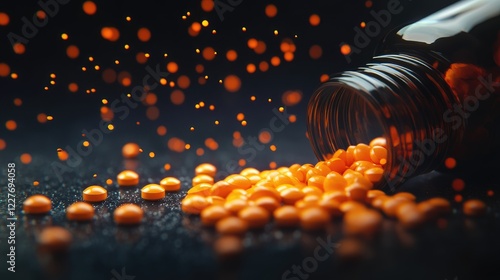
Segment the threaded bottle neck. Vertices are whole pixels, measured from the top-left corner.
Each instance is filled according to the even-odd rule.
[[[413,54],[390,54],[377,57],[370,63],[353,71],[346,71],[334,76],[314,93],[308,106],[308,134],[316,156],[321,159],[327,159],[338,149],[361,143],[367,143],[375,137],[383,136],[387,139],[388,161],[385,167],[386,173],[386,184],[393,189],[408,178],[434,169],[444,158],[462,136],[462,130],[454,130],[443,118],[443,113],[458,101],[444,80],[441,73],[424,60]]]

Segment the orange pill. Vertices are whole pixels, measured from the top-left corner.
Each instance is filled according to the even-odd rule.
[[[255,206],[258,206],[267,210],[267,211],[272,212],[279,207],[280,207],[280,203],[273,197],[261,197],[257,199],[256,199],[254,203]]]
[[[345,188],[345,192],[349,198],[349,199],[360,202],[364,202],[366,199],[367,194],[368,190],[365,186],[359,183],[353,183]]]
[[[387,148],[386,139],[387,138],[381,137],[376,137],[378,138],[374,138],[369,144],[370,147],[379,146],[386,148]]]
[[[161,186],[158,184],[148,184],[141,189],[141,197],[146,200],[159,200],[164,198],[165,196],[165,189]]]
[[[233,174],[224,179],[227,182],[235,188],[239,189],[243,189],[245,190],[251,187],[252,184],[250,180],[244,176],[237,174]]]
[[[315,207],[309,207],[300,212],[300,221],[301,227],[305,230],[316,230],[323,229],[330,221],[330,216],[328,212],[321,207],[317,206]]]
[[[202,224],[206,226],[211,226],[215,225],[216,222],[224,218],[231,216],[231,213],[221,205],[211,205],[201,211],[200,216]]]
[[[252,200],[256,200],[263,197],[270,197],[274,199],[278,202],[282,201],[281,200],[281,197],[278,191],[275,189],[271,187],[260,186],[256,186],[247,190],[248,199]]]
[[[247,222],[249,227],[252,228],[260,228],[264,226],[269,222],[270,216],[269,212],[265,209],[261,207],[257,206],[247,206],[239,211],[238,213],[238,217]]]
[[[295,187],[289,187],[279,192],[282,199],[282,201],[286,204],[292,205],[296,203],[298,200],[302,199],[305,195],[305,194]]]
[[[277,187],[284,184],[294,184],[294,182],[289,176],[282,174],[278,174],[272,178],[272,180],[274,187]]]
[[[355,161],[350,167],[350,169],[358,172],[363,173],[367,170],[374,167],[375,167],[379,166],[370,161],[358,160],[359,161]]]
[[[165,191],[176,191],[180,190],[181,186],[181,181],[178,179],[174,177],[165,177],[160,181],[160,185],[164,188]]]
[[[202,196],[198,195],[189,195],[184,198],[181,202],[181,208],[183,212],[193,214],[198,214],[204,209],[210,205],[206,198]]]
[[[402,197],[407,199],[411,201],[415,201],[416,199],[415,195],[412,194],[408,192],[400,192],[395,194],[394,193],[393,197]]]
[[[401,205],[397,207],[396,212],[396,216],[400,224],[404,227],[410,229],[415,228],[421,225],[425,222],[425,216],[418,208],[416,204],[412,202],[408,202]]]
[[[44,228],[40,233],[37,239],[38,244],[41,250],[46,252],[57,253],[63,252],[68,250],[72,242],[72,236],[70,232],[66,229],[62,227],[56,226],[50,226]]]
[[[376,233],[380,229],[382,222],[382,215],[375,210],[369,209],[361,209],[347,212],[344,216],[344,232],[348,235],[358,235],[365,236],[369,237]]]
[[[371,150],[370,146],[369,146],[365,144],[357,144],[355,148],[353,154],[355,162],[356,161],[371,161],[370,154],[370,150]]]
[[[277,226],[282,227],[291,227],[296,226],[299,224],[300,220],[299,210],[296,208],[292,206],[285,205],[280,207],[276,209],[273,213],[274,220]]]
[[[345,213],[357,210],[362,210],[366,209],[366,206],[363,204],[359,202],[353,201],[345,201],[347,202],[343,202],[339,205],[339,209],[342,213],[346,214]]]
[[[384,194],[383,195],[375,196],[377,197],[373,198],[371,203],[372,207],[376,208],[377,209],[382,209],[383,204],[386,200],[390,199],[390,197]]]
[[[350,145],[346,150],[346,157],[344,161],[345,161],[346,166],[351,166],[354,161],[354,151],[356,147],[357,146]]]
[[[332,157],[332,159],[338,158],[342,160],[344,163],[344,165],[347,161],[347,154],[346,150],[342,149],[337,149],[339,150],[336,150]],[[331,169],[333,170],[332,167]]]
[[[401,205],[407,203],[413,203],[408,198],[402,197],[397,197],[393,196],[386,200],[382,203],[382,209],[387,216],[391,217],[395,217],[396,215],[396,209]]]
[[[66,212],[66,216],[68,220],[79,221],[86,221],[91,220],[94,216],[94,211],[95,213],[93,206],[87,203],[83,202],[76,202],[67,207]]]
[[[364,175],[371,183],[375,183],[380,181],[382,179],[384,172],[384,171],[382,168],[378,167],[372,167],[374,168],[370,168],[364,171]]]
[[[387,149],[382,146],[377,146],[379,145],[375,146],[372,146],[370,152],[370,159],[371,159],[373,163],[383,165],[387,163]]]
[[[328,192],[325,192],[322,197],[322,199],[329,200],[334,200],[340,203],[342,203],[348,201],[349,199],[345,193],[344,191],[332,191]]]
[[[307,186],[301,189],[301,190],[306,196],[309,195],[315,195],[319,197],[322,196],[323,192],[320,188],[313,186]]]
[[[139,184],[139,175],[135,172],[131,170],[124,170],[117,175],[117,181],[120,187],[121,186],[134,186]]]
[[[107,190],[101,186],[93,185],[88,187],[83,191],[83,200],[86,201],[93,202],[97,202],[104,201],[107,197]]]
[[[259,175],[260,173],[260,171],[255,168],[251,167],[248,167],[244,169],[240,172],[240,175],[247,177],[251,176],[252,175]]]
[[[338,201],[334,200],[327,200],[322,198],[322,199],[319,200],[317,204],[324,209],[333,217],[339,217],[343,215],[343,213],[340,209],[340,204]]]
[[[212,185],[209,193],[210,195],[219,196],[225,198],[234,190],[235,190],[235,187],[227,182],[225,181],[219,181]]]
[[[224,202],[224,207],[229,211],[234,214],[236,214],[241,210],[249,205],[248,201],[243,199],[234,199],[230,200],[226,200],[225,204]]]
[[[138,205],[129,203],[131,204],[123,204],[115,209],[114,214],[114,222],[120,225],[128,225],[137,224],[141,222],[144,214],[143,211]]]
[[[221,234],[230,235],[239,235],[243,234],[247,231],[249,227],[246,221],[240,218],[232,216],[229,216],[218,221],[215,225],[216,231]]]
[[[465,215],[473,217],[483,216],[486,212],[486,206],[484,202],[480,200],[476,199],[471,199],[464,202],[463,207],[463,211]]]
[[[213,178],[216,175],[217,169],[213,164],[207,163],[202,163],[195,168],[195,175],[207,175]]]
[[[318,188],[322,190],[324,189],[324,182],[326,177],[321,175],[316,175],[312,176],[308,179],[307,184],[309,186],[313,186]]]
[[[43,214],[49,212],[51,209],[51,200],[47,197],[43,195],[33,195],[29,197],[23,202],[23,209],[26,214]]]
[[[325,176],[332,171],[329,167],[326,162],[322,161],[320,161],[315,165],[315,169],[319,170],[320,171],[320,175]]]
[[[217,196],[209,196],[205,198],[210,205],[218,205],[223,206],[225,202],[225,199],[221,197]]]
[[[128,159],[135,158],[140,154],[140,147],[138,144],[134,143],[126,143],[122,148],[122,153],[123,157]]]
[[[193,176],[192,182],[192,186],[195,186],[200,184],[205,183],[212,185],[214,184],[214,180],[211,176],[204,174],[200,174],[202,175],[198,175],[194,177]]]
[[[228,201],[232,200],[237,199],[247,200],[248,199],[247,194],[248,194],[246,190],[238,189],[236,189],[232,190],[226,198],[227,202]]]
[[[260,176],[258,175],[248,175],[250,176],[246,176],[251,182],[252,185],[255,185],[256,184],[262,180]]]
[[[225,235],[227,236],[222,236],[215,241],[214,246],[214,250],[219,258],[226,260],[230,260],[237,256],[241,254],[244,248],[243,242],[241,238],[237,236]]]
[[[429,199],[426,201],[431,204],[434,208],[438,214],[446,214],[450,212],[451,212],[451,206],[449,201],[443,198],[437,197]]]
[[[326,162],[327,166],[329,167],[331,171],[334,171],[340,174],[342,174],[347,168],[347,167],[344,160],[340,158],[332,158]]]
[[[188,190],[187,194],[194,195],[194,194],[203,196],[207,196],[210,195],[210,191],[212,187],[212,185],[208,183],[201,183],[197,185]]]
[[[311,169],[309,169],[306,174],[306,182],[308,182],[311,177],[316,176],[323,176],[320,170],[313,168]]]
[[[345,178],[340,174],[338,172],[332,171],[325,178],[323,184],[324,190],[325,192],[334,191],[343,191],[347,185],[347,182]]]
[[[369,190],[367,193],[366,202],[369,204],[371,204],[375,198],[379,196],[386,195],[385,192],[384,192],[380,190]]]

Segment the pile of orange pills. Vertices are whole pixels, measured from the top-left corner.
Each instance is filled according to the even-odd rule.
[[[233,174],[218,182],[214,182],[215,166],[205,163],[196,167],[191,188],[181,203],[182,210],[186,213],[200,215],[202,224],[215,227],[220,234],[241,234],[250,229],[262,228],[272,221],[279,227],[300,227],[306,230],[316,230],[325,228],[334,217],[343,217],[343,231],[349,235],[373,235],[380,229],[384,216],[395,219],[405,228],[413,228],[451,212],[450,202],[442,198],[433,198],[416,203],[416,197],[410,193],[402,192],[391,195],[373,188],[384,176],[384,166],[387,162],[387,151],[385,138],[375,138],[369,145],[360,144],[337,150],[329,160],[321,161],[316,164],[294,164],[288,167],[281,167],[275,170],[260,171],[254,168],[246,168],[238,174]],[[486,213],[486,206],[480,200],[471,200],[464,203],[463,213],[469,216],[478,216]]]

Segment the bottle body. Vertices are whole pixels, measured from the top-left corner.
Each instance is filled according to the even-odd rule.
[[[410,177],[436,169],[449,157],[453,158],[460,164],[482,161],[493,156],[492,151],[500,139],[500,1],[475,0],[459,2],[387,36],[373,61],[358,69],[337,74],[320,86],[311,98],[308,108],[308,135],[316,155],[322,160],[332,156],[335,150],[360,143],[368,143],[371,139],[381,136],[386,138],[389,153],[385,170],[385,181],[390,187],[395,187]]]

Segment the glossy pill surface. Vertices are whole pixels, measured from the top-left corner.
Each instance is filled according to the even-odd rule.
[[[66,216],[68,220],[79,221],[85,221],[92,220],[95,211],[92,205],[89,204],[85,202],[76,202],[67,207],[66,212]]]
[[[94,185],[86,188],[83,192],[83,200],[86,201],[93,202],[97,202],[104,201],[107,197],[107,190],[100,186]]]
[[[176,191],[180,190],[181,186],[181,181],[178,179],[174,177],[165,177],[160,181],[160,185],[164,188],[165,191]]]
[[[26,214],[41,214],[49,212],[51,209],[52,203],[51,205],[51,200],[47,197],[43,195],[35,195],[28,197],[23,203],[23,209]]]
[[[164,198],[165,196],[165,189],[161,186],[157,184],[148,184],[141,189],[141,197],[146,200],[159,200]]]
[[[124,204],[115,209],[114,214],[114,220],[117,224],[124,225],[129,225],[138,224],[142,221],[144,213],[142,209],[137,205],[133,204]]]
[[[135,186],[139,184],[139,176],[135,171],[129,170],[124,170],[117,175],[117,181],[120,186]]]

